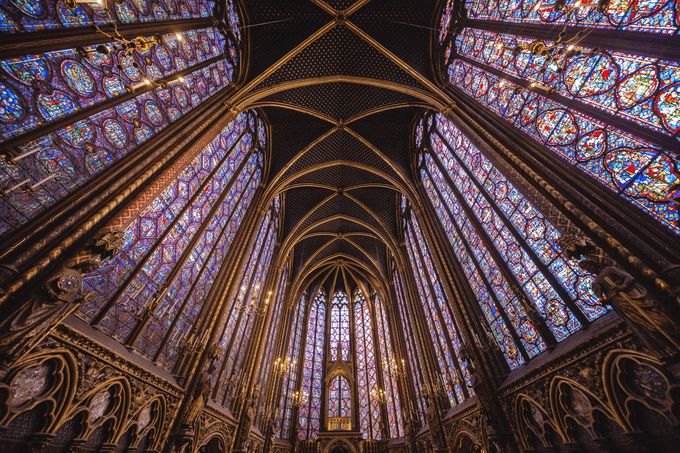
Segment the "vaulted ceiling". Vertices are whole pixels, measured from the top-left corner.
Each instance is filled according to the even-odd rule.
[[[440,108],[451,103],[436,85],[430,55],[432,36],[441,2],[430,0],[296,0],[281,2],[262,0],[244,0],[247,47],[251,52],[247,78],[244,87],[228,102],[238,108],[260,108],[271,124],[272,157],[267,184],[268,197],[285,192],[285,211],[282,240],[284,254],[292,251],[294,279],[298,288],[313,282],[354,289],[363,278],[378,283],[387,274],[388,252],[398,244],[397,202],[401,193],[413,194],[414,184],[409,157],[415,117],[425,108]]]

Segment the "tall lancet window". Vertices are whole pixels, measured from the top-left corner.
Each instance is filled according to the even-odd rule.
[[[356,367],[360,428],[364,438],[373,439],[380,439],[381,410],[380,399],[383,396],[379,387],[374,342],[373,328],[370,304],[366,299],[361,289],[356,289],[354,296],[354,318],[356,345]]]
[[[299,426],[298,438],[302,440],[317,438],[320,427],[321,405],[322,399],[323,370],[325,365],[324,356],[326,321],[326,292],[320,288],[310,307],[307,325],[307,333],[300,391]]]
[[[453,123],[439,114],[433,120],[421,123],[421,127],[429,136],[431,149],[424,149],[420,156],[420,173],[423,183],[485,316],[485,320],[511,368],[515,368],[545,349],[545,342],[536,326],[537,316],[528,315],[536,311],[558,342],[580,328],[583,322],[592,321],[606,312],[590,289],[591,276],[562,257],[556,244],[561,234]]]
[[[627,0],[589,3],[573,0],[549,3],[532,0],[504,4],[479,0],[468,0],[459,4],[465,11],[449,9],[448,16],[467,17],[465,22],[442,18],[441,43],[450,82],[477,102],[484,105],[547,149],[646,213],[675,234],[680,234],[678,207],[680,198],[680,174],[677,151],[680,146],[680,65],[678,61],[669,61],[665,50],[674,44],[655,44],[666,35],[677,35],[680,25],[676,2],[664,0],[639,1]],[[598,29],[598,41],[588,37],[593,29]],[[619,30],[617,34],[606,40],[607,30]],[[557,26],[563,31],[559,34],[549,32]]]
[[[349,302],[347,297],[344,292],[340,291],[336,293],[331,301],[330,323],[330,361],[338,360],[338,350],[341,354],[340,359],[345,361],[349,360],[350,346],[350,325]]]
[[[269,300],[272,305],[272,310],[268,329],[267,329],[264,353],[260,362],[260,373],[258,380],[261,389],[270,388],[274,386],[275,379],[272,380],[272,384],[270,384],[269,379],[273,364],[276,363],[273,355],[277,347],[276,344],[279,332],[282,328],[282,325],[285,301],[289,271],[289,263],[287,259],[283,268],[279,273],[277,281],[274,290],[269,292],[265,300]],[[261,397],[266,394],[263,390]]]
[[[377,294],[375,294],[375,309],[378,341],[382,366],[384,387],[384,399],[388,418],[389,438],[396,438],[404,436],[404,431],[400,400],[398,391],[397,376],[395,372],[398,366],[395,358],[392,340],[386,310]]]
[[[452,405],[456,405],[470,396],[470,382],[465,363],[458,356],[461,345],[459,339],[460,335],[457,324],[441,285],[441,280],[435,270],[428,245],[423,234],[418,220],[412,212],[409,203],[402,203],[403,225],[409,258],[414,269],[416,283],[429,329],[431,333],[437,359],[442,375],[442,382],[434,384],[444,388]],[[426,391],[429,384],[425,383]]]
[[[282,392],[279,406],[281,421],[279,424],[281,430],[277,437],[284,438],[290,438],[293,421],[293,410],[295,406],[300,401],[300,393],[296,391],[298,380],[298,369],[300,362],[300,352],[303,345],[303,330],[308,298],[307,292],[305,292],[296,306],[289,336],[289,341],[285,360],[289,367],[291,367],[291,372],[285,375],[282,384]]]
[[[395,368],[401,370],[403,376],[413,376],[412,381],[415,393],[415,407],[405,407],[404,411],[409,414],[409,417],[420,420],[421,424],[425,424],[425,414],[426,406],[423,396],[424,382],[423,369],[420,365],[420,348],[417,340],[415,326],[415,320],[404,283],[402,274],[396,268],[393,256],[392,258],[392,270],[397,301],[397,306],[399,314],[399,324],[395,326],[394,332],[396,336],[399,328],[402,332],[408,358],[408,368],[404,358],[401,362],[396,362]],[[407,386],[405,381],[401,381]]]
[[[265,316],[267,305],[271,302],[267,294],[263,294],[265,281],[270,267],[279,227],[280,200],[278,194],[271,204],[259,228],[258,232],[237,286],[237,295],[231,302],[226,322],[223,326],[220,343],[225,352],[217,361],[217,368],[212,381],[226,384],[232,382],[239,377],[244,366],[244,362],[252,328],[258,316]],[[226,405],[232,400],[235,390],[228,385],[217,385],[214,391],[216,395],[216,402]]]
[[[78,310],[77,316],[124,343],[168,369],[174,366],[179,352],[188,340],[195,341],[200,332],[191,331],[225,258],[261,178],[263,155],[254,145],[258,143],[258,118],[251,113],[244,113],[231,123],[173,179],[167,182],[167,187],[126,227],[124,245],[119,255],[85,278],[83,292],[91,294]]]
[[[126,24],[172,20],[208,18],[213,14],[216,2],[212,0],[203,1],[189,0],[178,2],[171,0],[158,0],[153,2],[145,0],[119,0],[114,3],[100,2],[78,2],[70,6],[68,2],[43,0],[13,0],[2,2],[3,9],[0,15],[0,31],[7,33],[21,33],[52,29],[84,27],[108,24]],[[238,31],[238,16],[230,14],[231,25]],[[233,11],[234,6],[232,0],[227,0],[229,11]]]
[[[143,145],[230,84],[238,67],[238,14],[228,15],[234,28],[213,26],[208,21],[194,29],[157,33],[151,23],[137,25],[134,32],[124,26],[129,23],[207,17],[213,12],[213,2],[193,1],[189,2],[130,0],[107,2],[108,8],[95,2],[66,6],[67,2],[48,0],[4,0],[0,12],[0,28],[5,33],[18,33],[66,27],[84,27],[107,23],[122,24],[114,34],[103,33],[91,40],[97,44],[68,48],[42,53],[37,49],[31,54],[0,60],[0,143],[5,150],[0,165],[0,184],[7,196],[0,197],[0,236],[7,236]]]

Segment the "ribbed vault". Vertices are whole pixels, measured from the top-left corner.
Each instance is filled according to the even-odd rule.
[[[250,25],[267,24],[250,28],[251,68],[245,86],[229,103],[240,109],[256,107],[266,116],[271,126],[272,159],[267,182],[268,198],[285,192],[285,218],[282,227],[282,257],[292,254],[294,286],[298,289],[323,282],[330,294],[333,285],[350,293],[361,280],[383,289],[389,254],[397,250],[398,239],[397,210],[399,193],[414,194],[414,186],[409,157],[414,118],[424,107],[441,108],[450,103],[435,85],[428,54],[431,38],[429,30],[398,23],[434,26],[437,1],[420,2],[379,0],[343,1],[300,0],[275,4],[260,0],[243,0]]]

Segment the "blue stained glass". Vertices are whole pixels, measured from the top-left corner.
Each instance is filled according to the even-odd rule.
[[[492,198],[508,222],[512,223],[516,230],[555,276],[591,322],[606,312],[592,291],[586,290],[592,281],[592,277],[578,267],[561,257],[557,243],[561,235],[554,226],[547,221],[540,212],[520,194],[510,181],[493,166],[488,160],[462,133],[455,125],[442,116],[437,116],[438,128],[450,146],[444,146],[437,135],[433,140],[433,149],[450,172],[455,174],[454,182],[461,185],[470,178],[453,157],[452,152],[456,154]],[[490,207],[479,192],[475,204],[476,210],[488,212]],[[499,219],[494,225],[502,225],[503,221]],[[493,236],[497,232],[488,232]]]
[[[136,321],[132,314],[143,308],[170,270],[203,217],[194,218],[197,209],[210,206],[217,199],[208,197],[209,191],[218,194],[232,178],[238,162],[244,159],[251,143],[250,135],[246,134],[237,142],[245,128],[246,114],[241,114],[237,120],[231,123],[199,154],[126,230],[123,251],[117,258],[88,276],[84,284],[84,291],[94,293],[93,297],[80,307],[77,316],[90,321],[119,288],[123,291],[118,303],[107,313],[99,327],[123,341]],[[220,207],[185,267],[184,277],[192,272],[194,281],[201,272],[201,281],[210,281],[215,277],[216,269],[212,273],[201,269],[209,249],[213,248],[218,236],[217,228],[225,232],[220,241],[219,252],[213,251],[213,256],[223,255],[228,247],[259,181],[260,171],[255,169],[256,157],[251,157],[250,162],[236,178],[235,182],[253,180],[248,190],[245,183],[233,183],[231,194]],[[175,311],[179,308],[177,304],[186,294],[170,285],[169,296],[158,307],[158,313],[167,314],[172,303]],[[179,214],[191,195],[196,195],[196,199],[158,247],[152,251],[150,247],[167,229],[171,220]],[[126,287],[121,287],[147,253],[151,253],[139,274]],[[212,179],[208,180],[209,171],[221,160],[225,161],[215,172]],[[176,318],[172,316],[158,316],[169,323]],[[141,351],[149,355],[155,352],[144,347]],[[197,287],[207,291],[206,284],[200,282]],[[201,298],[192,302],[189,306],[202,302]],[[230,217],[229,227],[223,226]],[[246,195],[239,196],[239,192],[244,190]],[[206,187],[199,191],[202,182]],[[240,208],[234,208],[238,201]]]
[[[454,4],[454,0],[448,0],[443,13],[440,23],[440,29],[438,39],[439,44],[442,44],[446,38],[449,28],[451,22],[452,14],[452,9]]]
[[[330,352],[331,360],[337,360],[338,346],[339,342],[342,356],[342,360],[348,360],[350,349],[349,305],[349,302],[346,295],[341,291],[336,293],[331,301],[330,328],[330,344],[329,348]]]
[[[354,296],[354,323],[355,327],[357,383],[359,396],[359,413],[360,427],[364,438],[373,439],[380,439],[380,426],[381,422],[379,396],[380,389],[378,385],[373,331],[371,321],[371,310],[361,290],[357,289]]]
[[[533,54],[528,50],[535,40],[521,37],[465,28],[456,39],[457,49],[460,54],[517,77],[555,89],[562,95],[596,107],[609,113],[634,121],[643,126],[672,136],[680,130],[680,104],[677,100],[677,85],[680,81],[680,67],[678,63],[617,52],[598,51],[582,46],[568,48],[567,43],[556,47],[562,51],[551,52],[551,59],[541,54]],[[557,46],[553,41],[543,41],[545,47]],[[515,52],[518,46],[526,50]]]
[[[395,290],[397,297],[397,303],[400,317],[408,359],[414,380],[413,382],[416,394],[416,402],[417,408],[405,408],[405,411],[410,412],[415,410],[418,418],[422,424],[425,424],[426,405],[423,396],[423,382],[422,369],[418,358],[420,355],[419,346],[414,335],[412,328],[415,322],[408,299],[408,297],[404,291],[405,286],[402,279],[402,275],[397,271],[393,269],[394,275]],[[403,372],[405,372],[406,363],[403,358],[401,364],[398,363],[394,366],[401,366]],[[405,200],[404,196],[401,200]]]
[[[202,3],[200,8],[195,5],[191,8],[183,1],[181,11],[174,7],[168,7],[173,2],[165,1],[167,11],[161,3],[156,3],[150,8],[145,0],[122,0],[112,3],[113,9],[109,11],[95,0],[89,3],[79,3],[72,7],[68,6],[62,1],[53,1],[45,2],[38,0],[4,0],[1,5],[13,16],[20,18],[19,22],[15,23],[8,15],[3,14],[0,24],[4,32],[31,32],[37,30],[110,24],[119,21],[123,23],[146,22],[157,20],[170,20],[211,17],[215,2],[211,0]]]
[[[320,427],[321,394],[324,363],[324,357],[326,305],[326,293],[320,288],[310,307],[307,324],[307,334],[300,391],[299,423],[300,429],[297,436],[301,440],[317,438]]]
[[[412,217],[405,231],[408,255],[416,271],[416,281],[419,293],[424,305],[424,311],[433,336],[436,354],[441,370],[444,375],[442,384],[446,390],[451,404],[455,405],[465,400],[465,392],[463,386],[470,383],[468,374],[464,364],[458,356],[460,346],[457,329],[432,264],[430,254],[416,218]],[[453,352],[448,343],[447,338],[452,340]]]
[[[197,92],[192,93],[193,104],[189,102],[187,91],[193,84],[195,76],[191,72],[181,81],[171,83],[171,91],[159,88],[140,95],[131,100],[94,114],[85,119],[20,146],[19,153],[32,153],[13,167],[0,163],[0,186],[12,187],[27,179],[32,185],[52,175],[40,172],[35,163],[41,149],[58,150],[77,170],[70,174],[58,174],[37,187],[35,193],[13,194],[0,200],[1,236],[13,231],[80,186],[140,145],[196,106],[223,87],[214,85],[216,78],[212,77],[201,83],[207,84],[202,95]],[[83,58],[74,48],[61,51],[0,61],[0,71],[8,74],[0,82],[0,136],[4,141],[31,130],[52,119],[59,119],[70,113],[90,107],[125,93],[125,75],[117,68],[115,51],[105,55],[94,52]],[[211,28],[179,33],[183,36],[210,37],[216,48],[224,47],[224,37]],[[233,70],[227,62],[219,60],[205,68],[208,72],[219,71],[221,84],[229,84]],[[164,36],[166,44],[156,48],[163,48],[171,55],[176,53],[177,33]],[[74,131],[90,130],[89,134],[73,141]],[[34,84],[54,87],[50,93],[32,88]],[[156,61],[156,52],[149,52],[146,58]],[[38,104],[38,113],[25,106]],[[160,60],[150,66],[161,68]],[[171,68],[164,75],[172,75],[175,69]],[[139,58],[140,66],[147,61]],[[206,54],[205,58],[212,58],[213,54]]]
[[[597,9],[597,3],[584,3],[577,0],[567,0],[563,9],[559,10],[554,9],[553,3],[546,3],[540,0],[534,0],[495,2],[486,0],[466,0],[466,8],[470,19],[495,20],[519,23],[540,23],[556,25],[582,26],[609,29],[619,29],[655,33],[673,34],[678,32],[679,27],[678,18],[674,16],[674,0],[651,0],[647,1],[629,0],[612,0],[601,14]]]
[[[293,421],[292,415],[295,399],[300,396],[296,392],[298,377],[298,366],[300,362],[300,353],[304,339],[302,335],[307,305],[307,291],[302,296],[296,307],[295,315],[290,333],[289,342],[285,361],[292,364],[295,371],[284,376],[281,399],[279,407],[281,410],[280,415],[283,421],[279,425],[281,430],[279,434],[279,438],[291,438],[291,430]]]
[[[390,330],[385,309],[377,294],[375,296],[375,307],[377,330],[377,336],[382,366],[386,409],[388,418],[389,432],[389,438],[398,438],[404,436],[404,430],[401,405],[397,387],[396,362],[392,345]]]
[[[457,59],[449,68],[450,81],[498,114],[576,167],[647,213],[676,234],[680,234],[678,207],[671,200],[671,187],[680,182],[680,171],[676,157],[637,137],[598,121],[533,92],[517,87],[509,82]]]
[[[213,375],[213,385],[217,392],[217,401],[225,405],[230,404],[234,394],[226,394],[226,381],[239,373],[243,369],[246,350],[256,317],[256,309],[263,310],[267,304],[264,285],[271,263],[278,230],[279,218],[276,214],[273,202],[260,226],[255,243],[251,249],[244,272],[238,285],[239,290],[230,304],[230,311],[227,319],[223,326],[221,344],[226,352],[217,362],[217,371]]]

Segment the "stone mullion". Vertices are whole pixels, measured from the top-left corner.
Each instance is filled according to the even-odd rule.
[[[396,293],[396,288],[394,284],[394,275],[392,275],[392,280],[390,283],[391,291],[394,302],[390,308],[395,307],[397,308],[387,312],[392,321],[391,325],[396,328],[392,328],[392,346],[395,352],[396,359],[395,368],[397,371],[401,360],[401,376],[395,372],[395,380],[398,384],[398,391],[401,390],[400,400],[401,400],[402,413],[406,412],[405,408],[409,408],[409,412],[414,407],[418,407],[418,401],[417,393],[415,389],[416,384],[414,379],[406,379],[407,374],[416,376],[417,364],[411,364],[405,339],[403,335],[404,329],[401,323],[408,320],[403,320],[398,315],[399,311]],[[407,366],[409,372],[407,373]]]
[[[435,183],[428,169],[424,168],[434,187],[441,202],[451,219],[451,222],[456,232],[461,239],[461,242],[476,268],[486,287],[488,292],[492,299],[503,320],[509,328],[510,334],[520,350],[525,360],[529,360],[529,356],[523,344],[520,340],[519,335],[516,331],[515,327],[510,321],[495,293],[492,289],[487,277],[482,270],[481,264],[479,263],[470,246],[457,223],[453,220],[454,218],[449,206],[445,201],[439,188]]]
[[[267,313],[263,316],[260,316],[259,322],[254,324],[244,362],[250,364],[249,379],[248,386],[251,388],[257,383],[255,382],[261,371],[261,365],[268,366],[268,364],[264,364],[258,358],[264,358],[263,354],[263,350],[266,343],[267,337],[264,327],[271,324],[272,318],[275,311],[275,301],[266,304]],[[270,265],[266,279],[263,283],[263,288],[257,306],[261,306],[263,298],[269,297],[267,289],[277,284],[277,273],[275,268]],[[272,254],[272,261],[275,262],[281,249],[279,245],[275,245]],[[266,239],[262,249],[265,249],[266,244]]]
[[[465,398],[469,398],[469,395],[464,377],[465,375],[460,367],[460,363],[456,360],[457,354],[450,337],[450,333],[445,321],[440,304],[446,304],[446,301],[440,301],[437,296],[432,281],[436,276],[429,275],[429,271],[425,265],[424,255],[422,246],[416,238],[415,234],[415,230],[412,225],[411,221],[409,221],[409,227],[413,229],[413,242],[417,251],[421,264],[422,269],[425,274],[424,278],[429,288],[435,309],[435,314],[440,321],[440,325],[442,329],[445,343],[440,345],[443,355],[444,349],[442,348],[447,347],[451,356],[454,360],[454,364],[448,364],[457,372]],[[452,386],[451,390],[456,400],[458,398],[455,391],[455,387],[451,381]],[[449,370],[442,370],[446,375],[447,381],[450,379]],[[456,329],[455,319],[452,315],[453,328]],[[430,255],[431,258],[434,262],[434,258]],[[446,361],[445,357],[441,358]],[[457,333],[460,337],[460,332]]]
[[[371,296],[371,303],[368,305],[371,312],[371,328],[373,333],[374,353],[374,358],[376,365],[376,377],[378,385],[378,390],[383,389],[383,401],[378,400],[381,408],[381,423],[384,427],[383,432],[384,440],[390,437],[389,434],[389,420],[387,406],[387,394],[385,390],[384,370],[382,365],[382,352],[380,348],[380,344],[378,338],[379,332],[376,305],[376,300],[375,296]],[[381,396],[379,392],[377,396]]]
[[[287,344],[286,339],[289,335],[289,331],[293,324],[289,324],[289,319],[291,315],[291,311],[287,309],[289,293],[289,284],[290,278],[287,278],[283,283],[284,287],[283,289],[284,293],[283,298],[279,301],[282,305],[281,310],[282,316],[279,321],[280,325],[276,338],[274,338],[274,350],[272,357],[285,361],[284,356],[285,345]],[[279,407],[280,399],[275,396],[281,393],[276,391],[280,388],[280,382],[283,377],[279,378],[276,371],[272,368],[269,373],[269,378],[267,384],[267,396],[266,401],[269,401],[271,407]],[[285,266],[278,267],[281,276]],[[290,373],[290,368],[286,367],[286,372]],[[278,295],[274,300],[278,300]]]
[[[321,381],[321,400],[319,418],[319,431],[328,431],[328,416],[330,392],[328,383],[326,382],[327,376],[328,362],[332,356],[330,351],[331,335],[331,323],[332,301],[335,289],[335,283],[337,279],[337,274],[340,268],[336,268],[335,276],[333,280],[333,284],[328,292],[326,300],[325,321],[323,325],[325,330],[323,352],[321,361],[323,362]],[[308,420],[308,426],[311,427],[311,390],[310,392],[310,416]],[[354,376],[356,385],[356,367],[353,368]],[[310,431],[308,428],[307,439],[309,439]],[[353,403],[357,402],[353,394]],[[318,328],[318,315],[317,318],[317,326],[315,333]],[[312,388],[314,379],[311,382]],[[339,360],[343,359],[340,355]]]
[[[526,244],[526,240],[522,237],[514,225],[502,210],[499,209],[496,203],[481,184],[452,149],[450,147],[445,139],[438,133],[442,141],[449,149],[451,154],[465,172],[477,189],[479,193],[483,197],[496,213],[499,217],[506,220],[505,225],[518,243],[523,245],[526,252],[553,287],[558,294],[571,310],[583,326],[590,324],[590,320],[586,317],[570,295],[564,288],[544,262],[539,258],[533,248]],[[442,163],[438,156],[434,152],[429,153],[442,173],[450,180]]]
[[[206,134],[219,122],[235,118],[237,112],[228,110],[226,105],[219,105],[219,95],[216,95],[152,138],[133,153],[128,154],[109,169],[89,181],[86,186],[64,198],[51,209],[45,211],[6,240],[7,248],[3,261],[4,269],[15,269],[15,276],[6,278],[5,294],[0,299],[1,303],[36,277],[74,246],[92,234],[115,212],[128,203],[132,196],[139,192],[139,188],[152,181],[166,168],[182,158],[186,148]],[[229,93],[234,89],[228,88],[221,93]],[[50,247],[50,255],[44,253]],[[187,132],[179,135],[180,130]]]
[[[225,360],[218,380],[223,377],[229,363],[229,358],[236,343],[235,338],[241,324],[244,323],[243,335],[239,340],[237,347],[237,351],[239,350],[244,341],[250,341],[250,336],[246,334],[248,329],[248,324],[250,321],[250,316],[256,316],[256,306],[249,310],[247,301],[245,297],[252,292],[253,284],[258,276],[253,272],[244,295],[244,300],[241,301],[240,313],[234,328],[228,347],[225,353]],[[267,225],[262,245],[254,261],[249,260],[256,269],[259,262],[266,248],[267,238],[271,229],[274,218],[272,215]],[[247,379],[251,378],[244,372],[239,375],[239,382],[243,383]],[[259,233],[255,238],[255,242],[253,242],[253,249],[251,249],[250,257],[253,257],[252,253],[259,237]],[[246,274],[244,271],[240,284],[236,289],[242,286]],[[225,404],[227,399],[226,393],[221,404]],[[232,373],[236,366],[236,359],[233,364]],[[266,211],[260,213],[264,218]]]
[[[480,69],[509,81],[516,85],[520,86],[528,91],[552,100],[563,105],[569,109],[580,111],[597,120],[603,123],[614,126],[626,132],[633,134],[659,146],[663,150],[668,151],[677,155],[677,140],[660,132],[652,130],[627,119],[616,116],[594,106],[569,98],[558,93],[538,92],[530,88],[532,82],[497,69],[463,55],[455,55],[455,58],[465,62]]]
[[[477,219],[469,206],[463,200],[462,196],[459,192],[447,173],[443,172],[444,177],[465,214],[489,252],[490,256],[499,268],[508,282],[515,287],[520,293],[521,297],[527,304],[532,305],[531,300],[525,291],[500,254],[487,233]],[[543,323],[536,325],[545,342],[549,349],[558,343],[554,335],[545,322],[545,320],[542,316]],[[534,310],[533,306],[529,306],[528,309]]]
[[[133,282],[145,264],[162,243],[184,215],[190,208],[203,191],[211,182],[222,166],[229,158],[235,147],[239,144],[245,133],[245,129],[238,140],[234,142],[230,149],[204,180],[192,196],[184,205],[180,211],[167,226],[161,235],[155,240],[153,244],[138,263],[135,269],[118,288],[114,294],[95,316],[91,322],[91,325],[96,325],[100,323],[122,295],[131,282]],[[238,176],[234,174],[231,179],[233,180]]]
[[[248,228],[240,228],[235,237],[233,244],[240,244],[234,252],[234,256],[228,255],[215,280],[206,298],[204,305],[207,309],[203,318],[198,318],[195,325],[199,326],[195,331],[200,332],[206,332],[196,342],[195,346],[197,354],[184,367],[179,367],[180,361],[176,365],[174,373],[186,374],[186,384],[185,389],[191,388],[195,380],[199,378],[202,370],[200,365],[205,362],[207,345],[219,343],[221,337],[216,337],[221,330],[219,320],[224,317],[225,308],[226,291],[235,275],[238,266],[229,266],[230,261],[238,263],[242,260],[244,250],[248,242],[247,240],[240,241],[250,236],[250,232],[259,219],[254,210],[249,209],[241,225]],[[163,439],[158,443],[161,445],[165,444],[170,434],[180,428],[181,411],[176,411],[174,420],[170,420],[167,425],[173,427],[162,433]],[[259,187],[253,198],[253,203],[258,203],[262,195],[262,191]],[[191,394],[186,392],[179,408],[188,402]],[[217,316],[207,316],[208,313],[217,313]],[[219,387],[219,380],[215,386]]]
[[[1,144],[4,148],[9,149],[13,149],[51,133],[88,118],[103,111],[134,99],[148,92],[154,91],[158,86],[153,82],[133,89],[131,92],[126,92],[102,102],[83,109],[71,114],[65,116],[55,121],[47,123],[43,126],[17,136]],[[170,83],[177,81],[224,58],[224,53],[183,70],[176,72],[162,79]]]
[[[194,233],[169,274],[159,286],[154,296],[155,307],[151,301],[147,306],[149,308],[145,314],[145,319],[141,320],[132,330],[124,344],[129,348],[133,347],[146,328],[156,307],[161,303],[174,281],[179,275],[181,271],[193,252],[196,246],[214,218],[222,207],[226,197],[252,155],[252,147],[235,171],[226,187],[221,193],[199,227]],[[257,169],[255,169],[248,182],[249,184]],[[229,215],[230,220],[235,210],[235,209]],[[185,296],[184,306],[188,300]],[[214,250],[217,243],[211,248]],[[223,231],[227,228],[226,223]]]
[[[254,230],[258,230],[261,226],[264,215],[258,210],[254,208],[262,196],[263,190],[258,188],[258,192],[252,201],[248,213],[253,213],[249,223],[241,236],[234,238],[234,243],[238,243],[236,239],[240,239],[239,253],[237,258],[233,262],[228,282],[220,287],[220,299],[222,307],[219,318],[220,323],[212,334],[213,342],[220,343],[226,331],[229,319],[235,310],[240,309],[236,305],[236,297],[244,279],[244,275],[243,270],[247,265],[251,257],[250,251],[257,238],[253,235]],[[226,351],[224,351],[225,356],[225,360],[219,372],[216,382],[218,383],[212,391],[211,398],[216,398],[218,393],[220,380],[223,378],[223,372],[227,362]],[[235,324],[235,329],[239,324],[241,316],[240,315]],[[206,311],[206,319],[210,319],[209,315],[210,311]],[[199,332],[204,325],[199,324],[197,328]],[[229,342],[229,346],[233,340],[233,335]],[[225,303],[226,300],[231,300],[231,303]]]
[[[597,47],[617,52],[627,53],[665,60],[676,61],[680,60],[680,39],[678,35],[639,32],[628,30],[612,30],[583,26],[568,26],[566,29],[570,36],[574,36],[579,32],[584,32],[584,36],[578,41],[578,45],[591,48]],[[541,41],[546,40],[556,42],[563,27],[557,27],[553,24],[535,24],[473,19],[463,19],[460,25],[461,29],[466,27],[493,32],[524,37]]]
[[[309,318],[315,294],[309,293],[309,303],[308,303],[301,321],[303,325],[300,338],[298,340],[300,343],[300,350],[298,368],[296,372],[297,376],[294,390],[297,395],[297,401],[293,400],[295,404],[291,412],[291,423],[289,437],[292,441],[298,437],[299,411],[301,406],[302,396],[302,392],[301,388],[303,379],[307,342],[308,338]],[[287,400],[292,396],[288,394],[288,389],[286,389],[286,406]]]
[[[208,264],[212,258],[217,249],[217,246],[228,230],[228,226],[234,214],[237,210],[245,195],[247,187],[249,186],[255,174],[255,171],[250,177],[239,197],[239,199],[236,204],[225,223],[224,227],[216,239],[215,244],[206,258],[196,278],[192,284],[181,306],[177,312],[178,314],[183,312],[187,304],[197,285],[207,270]],[[166,345],[172,331],[175,327],[179,320],[179,316],[175,316],[153,360],[157,361],[161,352]],[[204,306],[202,306],[197,318],[201,316]],[[227,252],[224,257],[228,256]],[[229,248],[231,250],[231,243]]]
[[[421,351],[422,357],[427,373],[422,374],[423,380],[423,384],[432,387],[435,382],[440,382],[440,380],[433,380],[439,368],[439,363],[436,357],[436,351],[434,348],[434,342],[437,341],[424,326],[428,326],[424,312],[425,308],[422,305],[415,302],[421,300],[414,274],[418,272],[415,268],[416,263],[412,263],[413,267],[413,273],[409,273],[403,272],[404,282],[410,295],[409,300],[411,301],[412,313],[415,323],[417,335],[421,345]],[[408,256],[406,248],[406,244],[404,244],[404,256]],[[422,301],[423,305],[428,302]],[[430,341],[427,341],[428,337]]]
[[[271,386],[269,398],[274,407],[279,407],[280,421],[279,431],[283,430],[285,419],[285,410],[288,398],[287,386],[285,386],[287,379],[290,380],[292,375],[292,368],[287,368],[287,374],[279,374],[275,371],[273,378],[275,383]],[[286,348],[290,341],[296,341],[290,337],[295,320],[296,314],[295,309],[286,309],[286,313],[284,321],[284,328],[282,331],[280,339],[280,345],[274,355],[285,361],[284,357],[287,351]],[[276,435],[280,434],[277,431]],[[284,396],[284,391],[286,392]]]
[[[495,150],[541,194],[600,247],[613,257],[617,257],[630,273],[644,281],[663,298],[672,294],[672,286],[665,280],[671,276],[663,276],[664,271],[671,268],[674,260],[680,259],[680,248],[676,246],[678,238],[644,212],[609,191],[591,177],[567,164],[556,155],[534,141],[509,123],[499,120],[499,116],[487,109],[468,110],[469,105],[475,105],[474,99],[457,88],[449,86],[448,90],[461,102],[452,106],[452,110],[467,125]],[[454,114],[448,113],[447,118],[452,121],[458,120]],[[555,225],[560,229],[564,225]],[[637,256],[644,257],[644,261]]]
[[[241,415],[239,424],[244,422],[243,416],[247,410],[247,401],[254,397],[254,392],[255,386],[260,385],[257,381],[262,363],[263,351],[267,338],[266,326],[271,324],[272,318],[275,311],[274,302],[266,304],[266,312],[262,315],[254,314],[260,318],[255,320],[248,343],[243,363],[248,365],[247,380],[247,391],[245,400],[241,401]],[[262,285],[263,289],[258,302],[257,306],[262,306],[262,299],[268,297],[268,289],[277,284],[277,275],[276,268],[270,267],[265,280]],[[276,262],[280,251],[280,247],[277,243],[272,254],[272,261]],[[258,415],[262,407],[259,404],[256,408]],[[269,239],[267,235],[263,249],[264,250]],[[255,420],[251,421],[255,426]],[[272,224],[275,217],[273,215]]]
[[[114,40],[105,34],[113,35],[117,32],[128,40],[140,36],[145,37],[160,34],[176,33],[196,29],[206,28],[217,25],[216,19],[212,17],[202,18],[186,19],[131,23],[133,24],[115,24],[115,28],[110,24],[96,26],[103,32],[98,32],[94,26],[78,27],[69,27],[31,32],[4,34],[0,49],[1,59],[7,59],[19,57],[26,55],[38,54],[56,51],[68,48],[91,46],[110,42]]]

